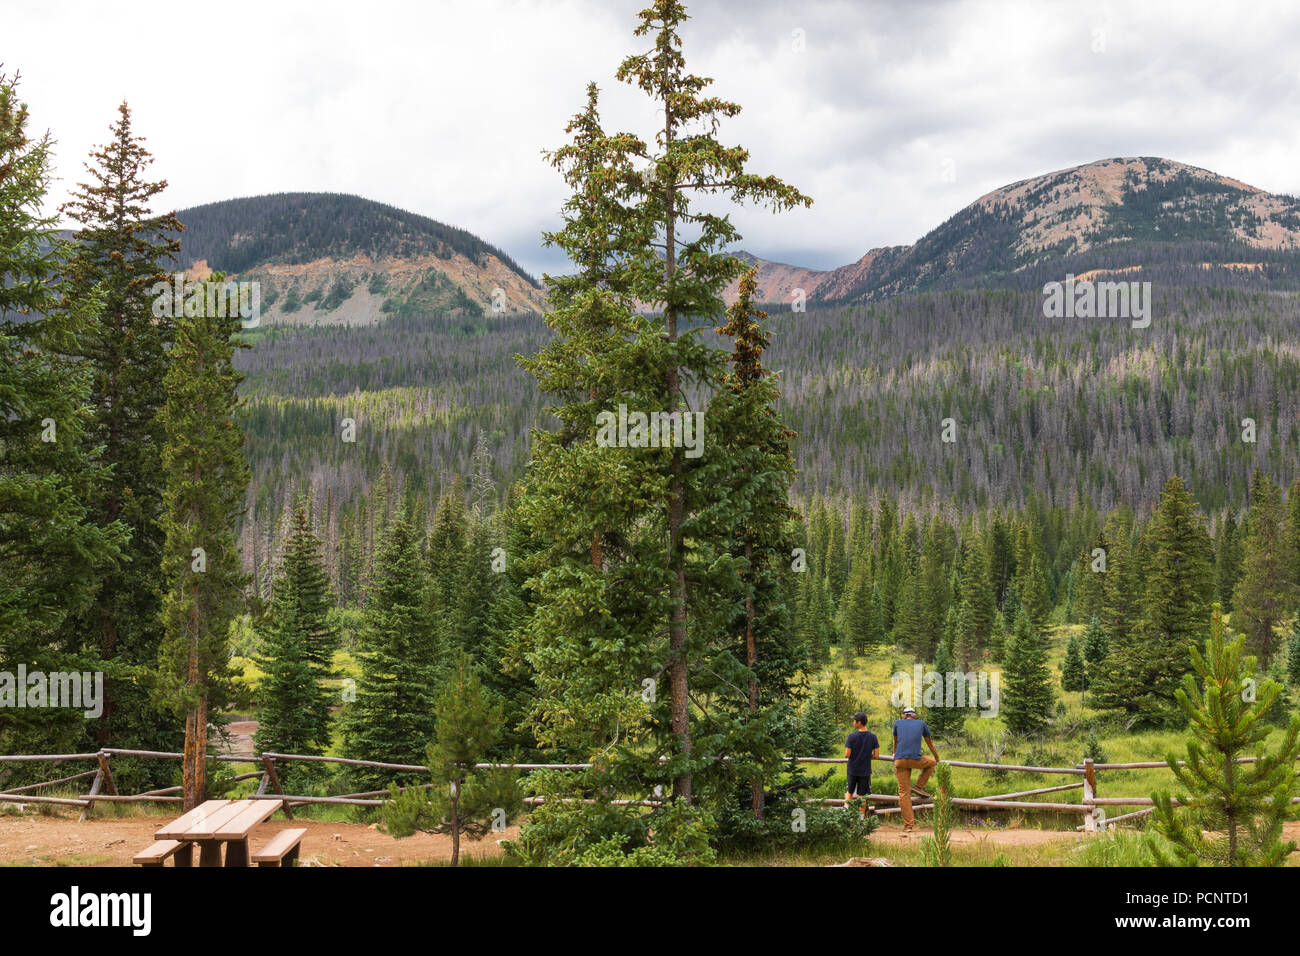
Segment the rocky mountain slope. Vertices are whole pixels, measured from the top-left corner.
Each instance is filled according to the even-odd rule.
[[[1107,159],[1023,180],[987,193],[912,245],[873,249],[855,263],[824,272],[748,257],[759,265],[758,284],[767,302],[788,301],[793,288],[803,288],[810,301],[865,301],[913,291],[980,285],[1033,286],[1047,266],[1056,271],[1133,268],[1153,259],[1200,268],[1222,265],[1259,269],[1274,264],[1300,265],[1300,199],[1272,193],[1203,169],[1158,157]]]

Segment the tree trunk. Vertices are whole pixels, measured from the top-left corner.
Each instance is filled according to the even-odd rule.
[[[186,716],[184,751],[182,775],[183,809],[189,811],[203,801],[206,787],[207,699],[203,694],[195,707],[189,710]],[[199,685],[198,660],[198,598],[197,589],[190,615],[191,641],[186,687],[191,691]]]
[[[688,758],[692,750],[689,716],[689,686],[686,644],[686,585],[684,569],[681,564],[681,530],[684,513],[684,494],[682,476],[684,465],[680,449],[674,448],[670,465],[668,566],[675,576],[672,585],[673,606],[669,623],[670,674],[672,729],[678,740],[678,754]],[[665,242],[666,248],[664,272],[666,295],[670,295],[675,269],[675,188],[671,183],[666,188]],[[674,362],[667,367],[666,382],[669,411],[675,411],[680,395],[679,369]],[[673,796],[689,804],[692,800],[692,778],[689,771],[682,771],[674,778]],[[677,342],[677,318],[675,304],[666,301],[665,322],[667,339],[671,344]],[[670,148],[674,137],[674,122],[671,106],[665,105],[665,145]]]
[[[458,863],[460,844],[460,833],[458,813],[458,806],[460,786],[459,781],[452,781],[451,805],[452,854],[451,867],[457,867]]]
[[[751,716],[757,715],[758,709],[757,705],[758,685],[755,670],[758,659],[758,655],[754,631],[755,605],[752,587],[753,572],[752,568],[753,548],[752,541],[745,544],[745,554],[750,580],[746,598],[746,653],[747,665],[750,671],[748,706]],[[764,792],[761,781],[756,776],[751,782],[752,809],[756,817],[761,820],[764,815]]]

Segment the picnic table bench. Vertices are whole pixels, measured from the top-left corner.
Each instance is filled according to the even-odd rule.
[[[176,854],[176,866],[189,866],[191,849],[196,843],[199,848],[199,867],[223,866],[221,847],[225,846],[224,867],[246,867],[250,864],[248,842],[251,829],[270,818],[281,805],[277,800],[223,800],[206,801],[155,832],[156,843],[136,857],[135,862],[145,865],[160,866],[167,856]],[[293,847],[296,853],[297,840]]]

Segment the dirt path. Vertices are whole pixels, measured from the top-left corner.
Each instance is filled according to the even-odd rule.
[[[79,823],[75,817],[33,815],[0,815],[0,865],[13,864],[92,866],[130,866],[133,855],[153,842],[155,831],[175,816],[105,818]],[[450,860],[451,837],[419,833],[399,841],[367,825],[313,821],[284,821],[278,817],[253,829],[251,844],[255,848],[263,844],[277,831],[286,827],[306,827],[300,857],[303,865],[351,866],[398,866]],[[496,840],[516,838],[519,828],[512,827],[502,834],[489,834],[480,841],[462,840],[462,856],[496,856],[503,853]]]

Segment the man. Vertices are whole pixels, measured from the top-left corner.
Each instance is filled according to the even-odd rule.
[[[904,707],[902,719],[896,720],[893,726],[893,754],[905,834],[914,832],[914,818],[911,799],[912,793],[911,773],[915,768],[923,771],[916,783],[917,792],[924,796],[924,788],[940,758],[927,725],[917,718],[915,708]],[[921,744],[923,739],[934,756],[922,756]]]
[[[867,715],[860,711],[853,716],[854,731],[846,738],[845,753],[847,760],[847,790],[845,798],[846,806],[856,797],[866,797],[870,792],[870,784],[872,760],[879,757],[878,737],[866,729]],[[860,812],[865,819],[870,806],[865,800]]]

